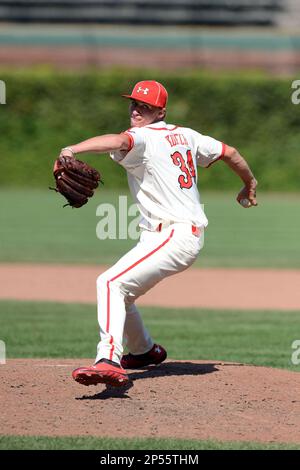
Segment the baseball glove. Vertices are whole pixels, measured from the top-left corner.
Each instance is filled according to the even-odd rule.
[[[67,199],[68,203],[63,206],[64,207],[69,205],[73,208],[78,208],[87,203],[89,198],[93,196],[95,190],[98,186],[100,181],[102,184],[100,173],[95,169],[86,163],[79,160],[72,156],[60,156],[54,163],[53,173],[56,181],[56,187],[54,188],[48,187],[63,195]]]

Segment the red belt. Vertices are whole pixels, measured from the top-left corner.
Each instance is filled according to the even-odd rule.
[[[194,225],[191,225],[191,230],[193,235],[197,237],[200,237],[201,233],[201,229],[198,227]],[[163,228],[162,223],[160,223],[157,228],[156,231],[161,232],[162,228]]]

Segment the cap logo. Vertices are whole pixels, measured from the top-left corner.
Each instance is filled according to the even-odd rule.
[[[147,88],[143,89],[143,88],[139,86],[136,92],[138,93],[143,92],[144,95],[147,95],[149,91],[149,88]]]

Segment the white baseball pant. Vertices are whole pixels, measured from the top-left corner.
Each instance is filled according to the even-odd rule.
[[[134,354],[142,354],[150,350],[153,345],[153,341],[144,326],[139,312],[134,303],[137,298],[145,293],[163,279],[167,277],[185,270],[194,262],[203,244],[204,231],[186,223],[174,223],[165,228],[160,227],[160,231],[153,231],[143,230],[137,245],[120,259],[117,263],[97,278],[98,320],[100,328],[100,341],[97,348],[96,362],[104,358],[120,363],[123,352],[123,344],[126,340],[129,351]]]

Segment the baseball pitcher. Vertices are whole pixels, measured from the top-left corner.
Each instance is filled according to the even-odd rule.
[[[245,207],[256,206],[256,190],[257,182],[245,160],[235,148],[192,129],[165,123],[168,94],[163,85],[156,81],[141,81],[135,85],[131,94],[123,96],[129,100],[130,129],[120,134],[109,134],[95,137],[63,149],[60,158],[67,159],[86,152],[109,153],[112,159],[126,169],[130,191],[140,210],[140,239],[136,246],[97,279],[98,317],[100,329],[100,340],[94,365],[79,368],[73,371],[73,378],[81,384],[88,385],[101,383],[117,386],[125,385],[129,380],[126,369],[142,367],[151,364],[158,364],[165,360],[167,353],[163,347],[154,343],[142,320],[135,301],[164,278],[183,271],[193,264],[201,248],[201,236],[208,222],[200,203],[200,198],[197,186],[197,166],[207,167],[220,160],[226,164],[240,177],[244,184],[236,199]],[[125,341],[130,352],[123,356],[123,346]]]

